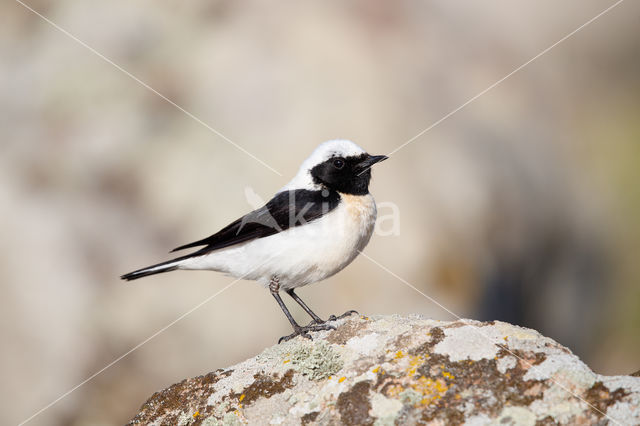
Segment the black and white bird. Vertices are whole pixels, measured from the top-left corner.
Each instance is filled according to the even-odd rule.
[[[302,164],[296,176],[264,206],[245,215],[209,237],[178,247],[172,251],[201,247],[193,253],[123,275],[121,279],[132,280],[151,275],[176,270],[209,270],[222,272],[233,277],[257,281],[269,289],[293,327],[294,333],[279,340],[285,341],[299,335],[310,338],[309,332],[334,328],[315,314],[295,293],[294,289],[326,279],[345,268],[368,243],[372,235],[376,218],[376,204],[369,190],[371,166],[388,158],[383,155],[370,155],[352,141],[334,140],[320,144]],[[294,320],[279,294],[280,289],[285,291],[314,319],[308,326],[301,326]],[[329,320],[337,319],[332,315]]]

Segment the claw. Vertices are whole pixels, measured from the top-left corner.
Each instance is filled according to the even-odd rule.
[[[319,324],[309,325],[304,328],[306,328],[311,331],[333,330],[337,329],[336,328],[335,326],[323,323]]]
[[[331,321],[330,317],[329,319],[325,321],[321,320],[319,321],[314,319],[305,327],[311,327],[322,326],[331,327],[325,329],[334,329],[337,327],[326,324]]]
[[[288,341],[294,338],[294,337],[301,336],[310,340],[313,340],[311,336],[309,335],[307,331],[297,331],[287,336],[283,336],[278,340],[278,344]]]
[[[296,328],[294,332],[288,336],[284,336],[279,339],[278,343],[286,342],[298,336],[301,336],[308,339],[313,340],[311,335],[308,333],[311,331],[336,330],[336,327],[328,324],[310,324],[303,327]]]
[[[350,310],[339,316],[331,315],[328,320],[329,321],[335,321],[339,319],[345,318],[353,314],[360,314],[356,311],[354,310]]]

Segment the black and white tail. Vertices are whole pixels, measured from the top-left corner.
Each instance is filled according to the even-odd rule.
[[[161,263],[137,270],[126,274],[121,276],[121,279],[129,281],[133,280],[147,276],[166,272],[173,271],[178,269],[179,265],[183,259],[181,258]]]

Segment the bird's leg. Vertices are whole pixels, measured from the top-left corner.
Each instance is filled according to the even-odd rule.
[[[286,292],[313,318],[312,324],[323,324],[330,321],[333,321],[347,317],[353,314],[358,314],[358,312],[354,310],[350,310],[339,316],[331,315],[327,321],[323,320],[314,313],[301,299],[294,291],[293,289],[286,290]]]
[[[300,326],[294,319],[279,295],[280,285],[278,277],[273,276],[270,282],[269,287],[271,293],[276,300],[294,329],[294,333],[290,335],[281,337],[278,342],[279,343],[289,340],[299,335],[312,340],[312,338],[308,333],[311,331],[316,331],[334,329],[334,327],[323,324],[319,324],[304,326]]]
[[[293,289],[287,289],[289,290],[285,290],[290,297],[294,299],[313,319],[312,323],[319,324],[324,324],[326,321],[323,320],[312,311],[302,300],[294,291]]]
[[[272,295],[276,300],[294,329],[297,333],[302,327],[294,320],[288,309],[282,300],[279,294],[280,285],[278,277],[274,276],[271,280],[269,285],[269,289]],[[310,338],[310,335],[304,335],[304,337]],[[284,337],[280,339],[281,341]]]

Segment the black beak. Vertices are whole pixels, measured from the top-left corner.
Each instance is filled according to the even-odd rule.
[[[369,168],[375,164],[379,162],[383,161],[390,158],[384,155],[369,155],[366,159],[357,164],[359,165],[358,166],[362,168]]]

